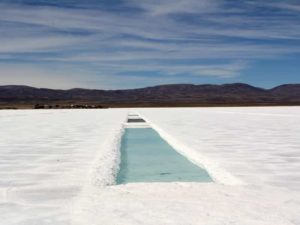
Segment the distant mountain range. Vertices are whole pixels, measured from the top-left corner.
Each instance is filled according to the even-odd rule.
[[[300,105],[300,84],[289,84],[283,85],[270,89],[265,89],[251,86],[247,84],[239,83],[233,83],[235,84],[214,85],[173,84],[142,88],[138,89],[118,90],[94,90],[77,88],[68,90],[60,90],[11,85],[9,86],[0,86],[0,105],[16,105],[48,104],[83,104],[100,104],[112,107],[123,107],[162,106],[195,106],[250,105]]]

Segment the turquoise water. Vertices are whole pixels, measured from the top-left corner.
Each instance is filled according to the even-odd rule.
[[[117,176],[117,184],[121,184],[135,182],[171,182],[175,181],[188,182],[212,182],[212,180],[205,170],[197,166],[178,153],[166,142],[160,137],[156,131],[151,128],[127,128],[122,138],[121,147],[121,159],[120,170]]]

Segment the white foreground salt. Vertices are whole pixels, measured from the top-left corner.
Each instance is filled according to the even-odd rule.
[[[115,164],[116,154],[113,148],[116,144],[115,139],[120,134],[121,124],[126,120],[127,110],[43,110],[39,111],[26,110],[22,111],[0,111],[0,213],[0,225],[18,224],[31,225],[62,225],[71,224],[70,212],[73,206],[73,199],[81,193],[83,187],[87,184],[98,186],[113,183],[112,168]]]
[[[157,131],[191,160],[206,167],[217,183],[164,183],[115,185],[107,186],[114,183],[114,175],[118,161],[118,151],[119,139],[122,133],[122,124],[125,120],[129,110],[123,109],[96,110],[0,111],[0,224],[9,225],[58,225],[62,224],[85,225],[133,225],[137,224],[220,225],[238,224],[249,225],[300,225],[300,219],[300,107],[273,107],[269,108],[208,108],[164,109],[139,109],[133,110],[144,116]]]

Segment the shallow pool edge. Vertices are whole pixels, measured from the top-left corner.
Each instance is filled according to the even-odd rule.
[[[171,146],[180,154],[188,160],[200,167],[206,170],[214,182],[225,185],[246,185],[248,184],[230,173],[224,169],[219,167],[216,163],[209,159],[205,157],[197,151],[188,147],[173,137],[157,125],[149,120],[146,116],[139,112],[138,113],[142,119],[143,118],[149,126],[157,132],[161,137],[164,140]]]

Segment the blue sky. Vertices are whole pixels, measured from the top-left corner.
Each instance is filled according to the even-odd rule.
[[[250,0],[94,0],[0,0],[0,85],[14,84],[66,89],[76,87],[108,89],[132,88],[172,83],[213,83],[220,84],[224,83],[243,82],[262,87],[269,88],[285,83],[300,83],[300,1]]]

